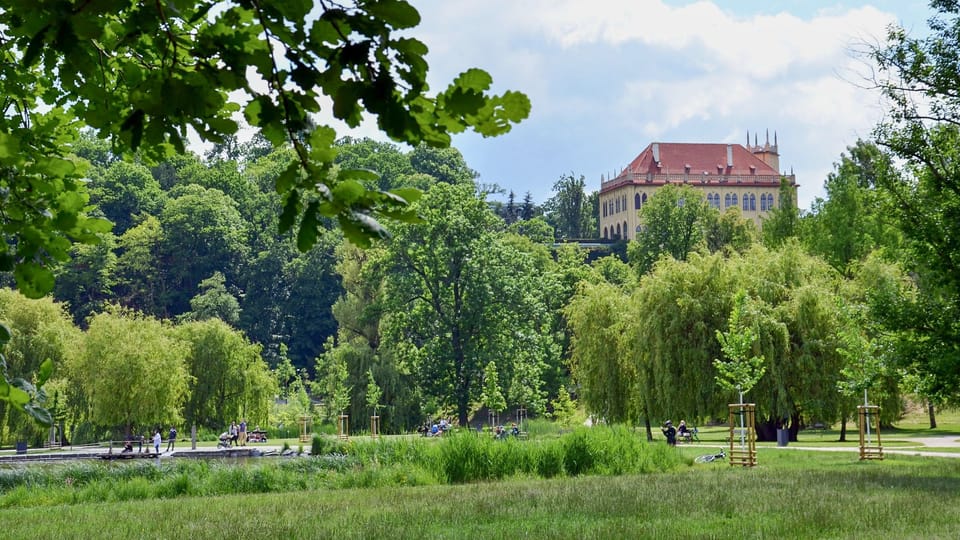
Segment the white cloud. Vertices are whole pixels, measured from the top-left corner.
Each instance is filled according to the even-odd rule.
[[[715,2],[699,1],[676,8],[659,0],[485,0],[412,0],[423,16],[423,23],[412,33],[430,47],[430,86],[437,91],[465,68],[475,66],[491,72],[496,90],[515,89],[529,94],[533,106],[531,117],[505,139],[492,141],[472,136],[458,136],[453,143],[464,152],[469,164],[483,175],[519,192],[531,189],[539,202],[549,195],[549,181],[572,170],[596,181],[612,162],[627,163],[651,140],[743,142],[745,131],[779,131],[783,167],[796,166],[803,208],[815,197],[827,173],[846,147],[868,134],[881,113],[877,96],[856,86],[863,60],[851,58],[852,43],[879,41],[897,17],[873,7],[844,8],[833,2],[822,2],[828,9],[807,9],[803,15],[783,11],[744,16],[722,8]]]

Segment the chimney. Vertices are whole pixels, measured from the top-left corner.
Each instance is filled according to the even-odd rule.
[[[726,149],[727,159],[727,166],[728,168],[733,167],[733,148],[731,144],[728,144]]]
[[[659,165],[660,161],[660,150],[659,143],[653,143],[652,146],[653,158],[655,162],[655,163]]]

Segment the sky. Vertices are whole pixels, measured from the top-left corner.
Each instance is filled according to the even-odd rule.
[[[747,134],[778,139],[781,168],[796,175],[800,209],[808,209],[815,198],[823,196],[823,183],[846,148],[870,133],[885,111],[880,95],[864,83],[869,66],[860,51],[884,41],[888,25],[899,24],[916,36],[925,33],[931,12],[925,0],[822,1],[678,0],[410,0],[421,13],[422,23],[410,33],[429,46],[430,88],[440,90],[465,69],[476,66],[492,74],[495,91],[516,90],[526,93],[532,101],[531,115],[506,135],[487,139],[474,134],[456,135],[453,143],[485,184],[496,184],[522,198],[529,191],[538,204],[551,197],[553,184],[563,175],[585,176],[588,191],[598,190],[602,176],[618,173],[651,142],[705,142],[746,144]],[[354,132],[338,129],[339,135],[376,136],[369,122]]]

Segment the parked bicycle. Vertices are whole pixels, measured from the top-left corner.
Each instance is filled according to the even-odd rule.
[[[695,460],[696,463],[709,463],[719,459],[720,460],[725,459],[726,455],[724,449],[721,448],[718,453],[698,456]]]

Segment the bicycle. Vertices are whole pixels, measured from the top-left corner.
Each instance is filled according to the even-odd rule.
[[[702,455],[695,458],[695,463],[709,463],[719,459],[722,460],[726,457],[725,451],[721,447],[719,453],[713,454]]]

